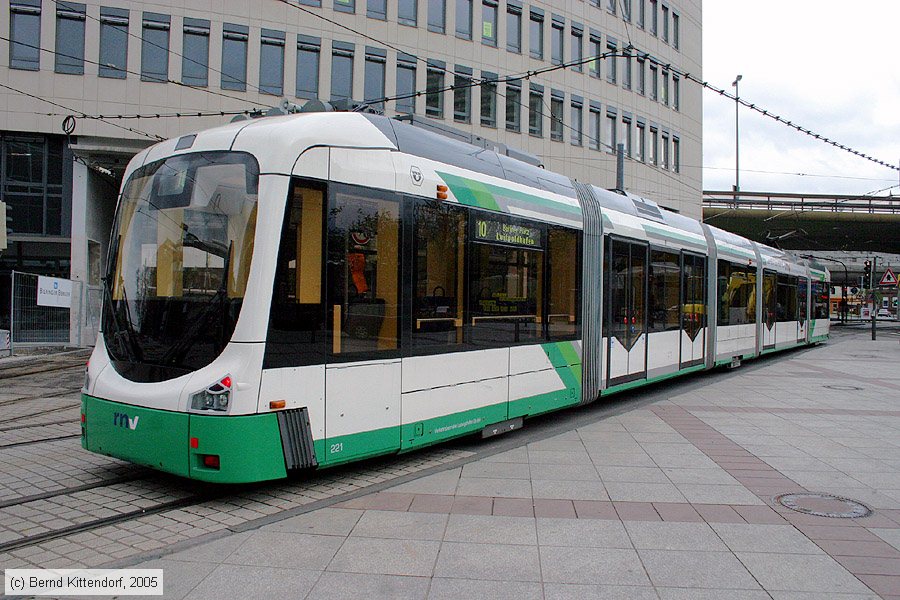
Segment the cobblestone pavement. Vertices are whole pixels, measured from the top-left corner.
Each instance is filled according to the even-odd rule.
[[[900,598],[900,343],[900,336],[883,334],[873,343],[866,332],[843,330],[826,345],[749,362],[736,371],[720,371],[625,394],[606,403],[538,419],[519,432],[486,441],[456,443],[413,454],[323,472],[307,480],[280,482],[231,490],[226,496],[193,501],[191,484],[82,452],[76,438],[0,449],[0,476],[34,483],[7,498],[50,493],[48,498],[7,506],[0,496],[0,536],[24,536],[134,510],[184,498],[187,505],[0,552],[3,567],[135,566],[165,569],[166,597],[421,598],[740,598]],[[836,519],[795,512],[774,502],[774,496],[790,492],[822,492],[859,500],[875,511],[866,518]],[[29,467],[29,452],[71,462]],[[134,479],[100,486],[115,477]]]

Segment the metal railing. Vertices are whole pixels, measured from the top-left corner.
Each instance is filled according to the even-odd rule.
[[[900,214],[900,196],[859,196],[816,194],[806,194],[735,191],[703,191],[703,207],[720,208],[770,210],[794,210],[802,212],[812,211],[827,212],[845,212],[879,214]]]

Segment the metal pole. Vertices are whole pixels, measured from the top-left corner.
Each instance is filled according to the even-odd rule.
[[[624,144],[618,143],[616,149],[617,156],[616,161],[616,190],[624,192]]]
[[[13,355],[14,331],[14,319],[15,311],[14,313],[15,299],[15,271],[11,270],[11,289],[10,312],[10,331],[9,354],[11,358]],[[6,226],[3,223],[1,226]]]
[[[743,76],[739,74],[736,78],[732,85],[735,87],[735,172],[734,201],[736,209],[738,204],[740,188],[739,181],[739,83]]]

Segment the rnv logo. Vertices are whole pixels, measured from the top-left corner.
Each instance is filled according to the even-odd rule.
[[[126,413],[122,413],[116,412],[113,417],[113,422],[114,426],[124,427],[131,430],[135,430],[138,424],[139,416],[135,416],[134,418],[129,418]]]

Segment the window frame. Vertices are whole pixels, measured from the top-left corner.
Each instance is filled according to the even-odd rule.
[[[171,16],[159,13],[145,11],[142,13],[141,40],[141,82],[167,83],[169,72],[171,37]],[[164,65],[164,70],[154,71],[149,70],[151,66],[150,62],[161,58],[153,55],[157,53],[162,50],[165,54],[165,60],[158,65]],[[148,32],[165,32],[165,44],[158,43],[150,37],[157,37]],[[151,47],[158,49],[152,51]]]
[[[80,75],[84,75],[86,4],[60,1],[57,5],[56,13],[55,58],[54,71],[58,73]],[[74,42],[73,48],[69,49],[63,48],[62,43]]]
[[[207,87],[209,83],[209,46],[211,30],[209,20],[184,17],[182,29],[182,59],[181,82],[187,85],[197,87]],[[200,50],[195,56],[191,56],[194,49]],[[202,46],[205,39],[205,48]]]
[[[248,52],[249,38],[249,27],[243,25],[230,23],[223,23],[222,46],[222,57],[220,85],[221,89],[241,91],[246,91],[247,83]],[[237,53],[242,53],[243,69],[242,78],[237,78],[238,72],[230,73],[226,67],[226,57],[234,54],[239,64],[241,57]]]
[[[284,94],[285,44],[286,40],[286,36],[285,32],[263,28],[260,33],[260,47],[259,82],[258,89],[260,93],[281,96]],[[274,56],[278,58],[280,64],[278,81],[263,81],[264,65],[274,62],[270,59]],[[265,59],[268,54],[270,60]]]
[[[39,71],[41,58],[40,44],[42,32],[41,24],[42,18],[41,0],[14,0],[9,3],[9,68],[18,70]],[[37,45],[34,39],[28,35],[36,26],[37,35]],[[17,29],[26,28],[26,32],[21,35]],[[27,39],[18,39],[20,36]]]
[[[128,49],[130,15],[128,9],[111,8],[100,6],[99,57],[98,76],[104,78],[125,79],[127,75]],[[122,66],[112,66],[118,64],[113,58],[121,58]],[[121,44],[116,45],[116,38],[121,38]],[[116,57],[111,56],[115,51]]]

